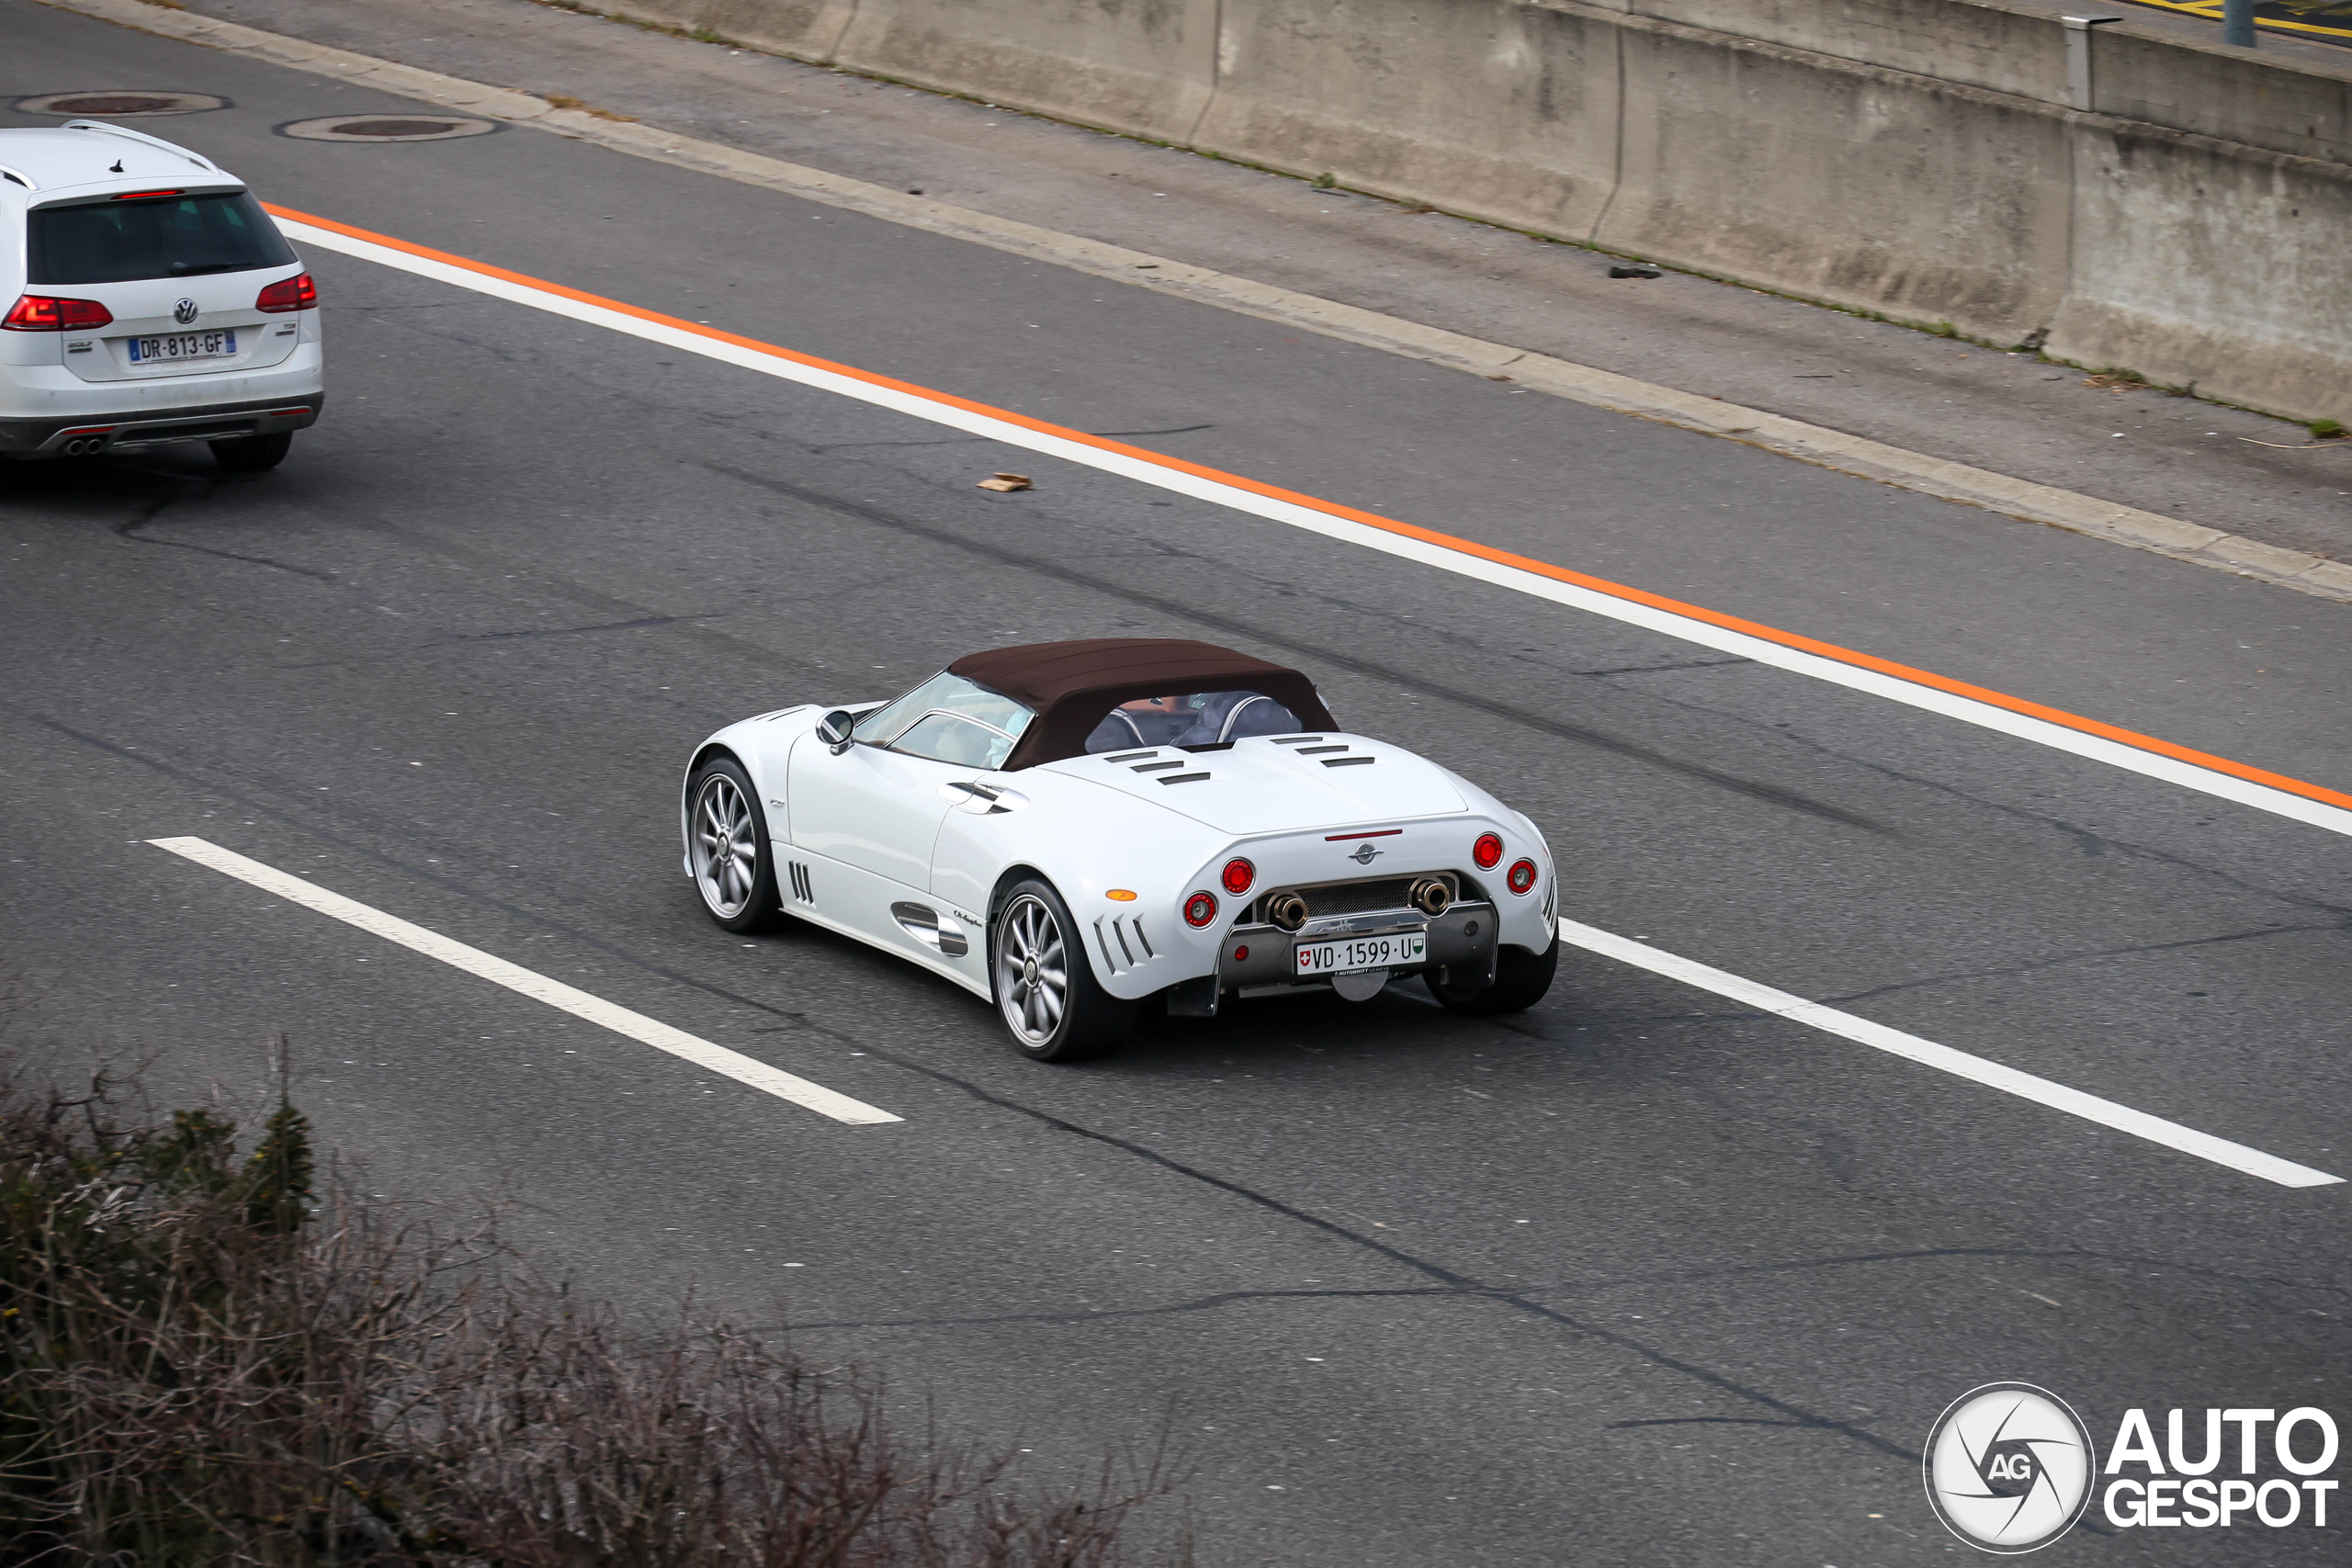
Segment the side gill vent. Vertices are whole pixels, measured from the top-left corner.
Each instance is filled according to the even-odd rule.
[[[1181,759],[1143,763],[1134,766],[1131,771],[1145,774],[1182,768],[1186,764]]]
[[[1272,743],[1283,746],[1295,746],[1320,742],[1325,738],[1316,735],[1301,735],[1285,737],[1273,738]]]
[[[1093,928],[1106,968],[1114,975],[1134,967],[1140,962],[1157,956],[1144,934],[1139,918],[1114,916],[1107,919],[1099,916],[1093,922]]]
[[[1113,763],[1129,761],[1156,755],[1156,749],[1122,752],[1106,756],[1103,761]]]
[[[1157,782],[1164,785],[1182,784],[1209,779],[1212,775],[1207,772],[1193,772],[1161,775]]]
[[[1350,749],[1346,744],[1319,744],[1301,747],[1295,754],[1302,756],[1317,755],[1335,752],[1344,752]]]
[[[1377,760],[1367,754],[1338,758],[1327,758],[1321,762],[1326,768],[1332,768],[1357,765],[1370,765]]]
[[[792,897],[798,902],[813,905],[815,901],[808,867],[804,863],[787,862],[787,867]]]

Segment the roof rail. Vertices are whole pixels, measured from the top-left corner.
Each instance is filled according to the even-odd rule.
[[[0,177],[12,181],[28,190],[39,190],[38,183],[17,169],[5,164],[0,164]]]
[[[94,131],[122,137],[187,159],[198,167],[218,174],[226,174],[215,164],[186,148],[144,132],[104,122],[85,119],[68,120],[61,130]]]

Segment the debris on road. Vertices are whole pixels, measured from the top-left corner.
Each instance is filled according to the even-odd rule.
[[[1011,492],[1025,491],[1033,488],[1031,479],[1025,476],[1006,472],[995,472],[990,478],[978,481],[978,488],[999,492]]]
[[[1657,278],[1662,276],[1662,270],[1653,265],[1638,262],[1626,261],[1612,263],[1608,269],[1608,275],[1611,279],[1631,278]]]

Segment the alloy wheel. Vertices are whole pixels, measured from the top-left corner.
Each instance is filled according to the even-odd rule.
[[[753,894],[759,869],[757,837],[751,807],[740,788],[725,773],[715,773],[706,781],[695,799],[691,836],[695,879],[707,905],[722,919],[732,919],[744,911]]]
[[[1021,1039],[1033,1046],[1043,1046],[1054,1037],[1069,1003],[1069,980],[1063,932],[1052,909],[1034,895],[1020,896],[1003,916],[996,960],[998,1001],[1008,1023]]]

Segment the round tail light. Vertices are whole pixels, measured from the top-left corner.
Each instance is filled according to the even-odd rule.
[[[1235,858],[1224,865],[1221,876],[1222,885],[1227,894],[1238,897],[1246,894],[1254,884],[1254,864],[1245,858]]]
[[[1204,890],[1190,896],[1183,907],[1183,917],[1188,925],[1196,928],[1204,928],[1211,924],[1216,916],[1218,906],[1215,897]]]
[[[1506,876],[1507,886],[1514,895],[1523,895],[1532,890],[1537,879],[1537,868],[1531,859],[1521,859],[1511,865]]]
[[[1503,842],[1498,835],[1491,833],[1480,835],[1474,844],[1473,857],[1477,867],[1483,870],[1492,870],[1499,862],[1503,852]]]

